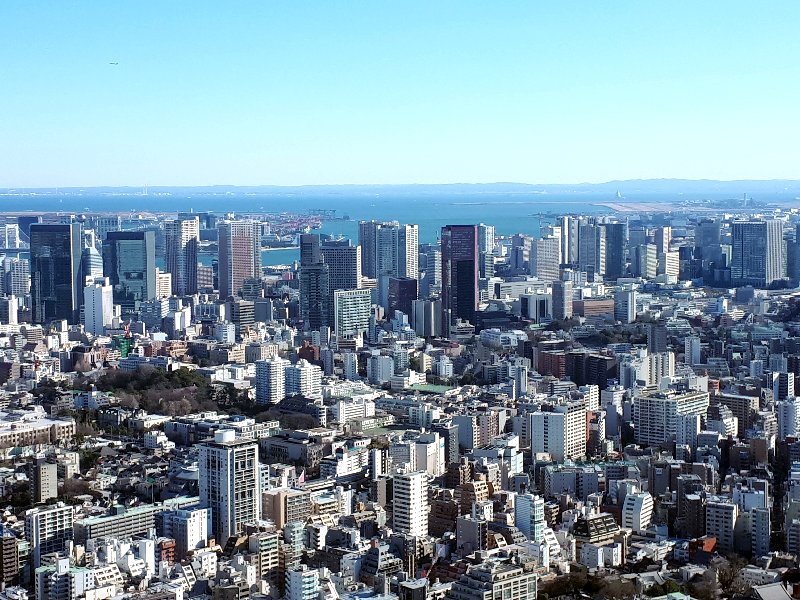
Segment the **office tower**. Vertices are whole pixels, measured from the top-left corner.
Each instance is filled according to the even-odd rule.
[[[65,505],[60,502],[54,505],[29,509],[25,513],[25,536],[30,545],[30,555],[32,559],[34,568],[39,568],[42,555],[54,552],[64,552],[66,542],[73,539],[74,509],[73,505]]]
[[[230,536],[242,533],[246,525],[256,523],[261,517],[261,506],[258,441],[249,439],[236,439],[235,430],[217,430],[214,435],[214,440],[199,444],[199,494],[202,507],[211,509],[211,528],[218,542],[224,546]]]
[[[427,298],[438,294],[441,287],[441,267],[442,269],[440,246],[427,244],[421,246],[419,255],[420,275],[421,273],[420,286],[420,297]],[[493,276],[494,262],[492,256],[491,267]]]
[[[398,261],[397,276],[413,279],[418,279],[419,275],[418,260],[419,238],[418,229],[418,225],[414,224],[408,224],[399,226],[398,235]]]
[[[442,269],[442,294],[443,326],[449,336],[450,326],[460,319],[474,324],[479,299],[478,280],[478,250],[477,225],[450,225],[442,228],[441,241]]]
[[[18,324],[19,298],[14,295],[7,295],[0,297],[0,323],[4,324],[13,325]]]
[[[670,251],[670,247],[672,236],[672,228],[669,226],[662,226],[655,229],[654,239],[658,255],[664,254]]]
[[[31,490],[32,502],[35,504],[45,503],[58,497],[58,482],[57,463],[48,461],[45,457],[37,457],[32,464],[30,471]]]
[[[376,257],[376,249],[378,230],[381,224],[375,221],[361,221],[359,224],[359,243],[362,253],[362,275],[372,279],[376,279],[376,268],[377,264]]]
[[[219,239],[219,276],[219,296],[223,299],[238,295],[245,281],[249,279],[261,279],[261,247],[260,224],[249,220],[242,221],[226,221],[218,225]]]
[[[45,324],[53,320],[64,319],[73,324],[78,322],[80,305],[83,299],[82,295],[83,283],[80,278],[81,240],[79,224],[33,224],[30,229],[31,283],[32,323]]]
[[[719,221],[711,219],[702,219],[695,225],[694,242],[694,246],[696,251],[696,255],[704,259],[709,258],[706,251],[710,248],[719,246],[721,239],[721,227]]]
[[[285,388],[285,367],[291,364],[286,360],[278,357],[270,359],[256,361],[256,402],[259,404],[275,404],[284,399],[286,395]]]
[[[622,509],[622,527],[631,529],[635,532],[641,532],[647,529],[651,522],[654,509],[654,504],[652,496],[646,492],[626,494]]]
[[[333,293],[334,315],[334,328],[337,336],[341,338],[351,338],[363,334],[368,328],[372,304],[371,291],[367,289],[351,289],[349,290],[338,290]]]
[[[109,282],[109,278],[100,277],[85,286],[84,291],[84,323],[86,331],[95,336],[104,334],[106,327],[110,327],[113,321],[114,313],[113,289]]]
[[[14,295],[21,298],[30,293],[30,284],[31,280],[30,271],[30,264],[29,260],[15,257],[8,257],[3,259],[3,282],[5,293]]]
[[[496,231],[494,226],[481,223],[478,227],[479,253],[479,276],[482,278],[492,277],[494,274],[494,257],[495,239]]]
[[[578,263],[579,233],[579,221],[577,217],[569,216],[563,216],[560,218],[561,236],[561,248],[562,264],[567,264],[571,265]]]
[[[556,279],[552,285],[552,311],[553,319],[558,320],[565,320],[571,318],[573,314],[573,285],[571,281]]]
[[[604,277],[609,280],[613,281],[626,275],[627,223],[608,223],[603,225],[605,232],[605,268]]]
[[[284,371],[284,378],[285,392],[286,396],[293,396],[297,395],[312,399],[321,398],[321,389],[322,371],[320,367],[312,364],[305,359],[301,359],[294,365],[286,365]]]
[[[645,279],[654,279],[658,273],[658,254],[655,245],[650,244],[636,246],[635,259],[633,271],[638,276]]]
[[[635,321],[637,313],[636,305],[637,297],[637,293],[635,289],[620,289],[615,292],[614,299],[614,316],[615,320],[625,324],[631,323]]]
[[[154,298],[167,298],[171,296],[172,290],[172,273],[162,272],[157,268],[155,270],[155,291]]]
[[[744,286],[749,285],[762,288],[767,287],[773,282],[781,279],[783,275],[783,245],[782,226],[780,221],[776,220],[756,221],[735,221],[732,226],[731,275],[731,283],[736,286]]]
[[[520,494],[516,496],[514,510],[515,525],[526,537],[530,541],[541,543],[544,539],[544,531],[546,524],[544,514],[544,498],[531,494]]]
[[[449,600],[488,600],[492,599],[515,600],[535,600],[537,596],[537,575],[533,572],[524,570],[522,566],[514,563],[503,563],[495,561],[487,561],[468,567],[466,573],[462,574],[453,582],[450,590],[445,597]]]
[[[633,420],[635,425],[636,441],[641,444],[654,446],[666,443],[675,439],[678,425],[678,415],[699,415],[704,418],[709,406],[709,393],[699,391],[679,392],[670,390],[666,391],[647,392],[634,400]]]
[[[329,268],[330,288],[331,294],[337,290],[353,290],[361,287],[362,263],[361,246],[353,245],[350,240],[327,240],[321,243],[321,254],[325,263]]]
[[[598,223],[592,218],[580,223],[579,228],[578,261],[578,269],[587,273],[592,281],[596,275],[601,277],[605,274],[606,256],[606,229]]]
[[[738,506],[732,502],[722,498],[712,497],[706,502],[706,535],[715,537],[717,541],[717,549],[721,552],[734,552],[734,532],[735,526],[738,516]]]
[[[407,315],[411,314],[413,302],[418,299],[418,280],[406,277],[391,277],[388,281],[388,302],[389,318],[393,317],[395,312],[399,310]]]
[[[92,243],[82,249],[81,258],[81,282],[84,283],[88,280],[90,281],[103,276],[103,259],[100,253]]]
[[[123,313],[131,314],[137,311],[140,303],[159,296],[158,291],[155,261],[155,233],[151,231],[124,232],[120,231],[111,231],[106,234],[103,249],[104,275],[109,278],[113,291],[114,303],[120,305]],[[170,296],[172,290],[171,283],[164,296]]]
[[[701,364],[701,345],[700,338],[696,336],[689,336],[684,340],[685,363],[691,366]]]
[[[418,336],[428,338],[442,336],[442,305],[440,300],[416,300],[412,303],[411,320],[411,324]]]
[[[0,247],[3,248],[13,249],[22,247],[21,244],[20,229],[18,223],[7,223],[0,226]]]
[[[104,243],[107,238],[108,233],[113,232],[119,232],[122,228],[122,221],[120,216],[95,216],[90,221],[91,226],[95,231],[100,244]]]
[[[396,475],[393,479],[393,529],[397,532],[420,537],[428,536],[428,474],[422,470],[416,472]]]
[[[318,330],[322,327],[331,325],[331,316],[330,273],[328,265],[324,263],[320,248],[320,240],[318,235],[312,234],[304,234],[300,236],[301,250],[301,264],[299,272],[300,288],[300,314],[306,330]]]
[[[186,216],[182,218],[165,221],[164,227],[165,235],[165,257],[166,271],[172,274],[173,295],[190,295],[198,292],[197,277],[199,234],[199,221],[197,216]]]
[[[548,236],[533,241],[531,246],[530,265],[530,270],[532,275],[545,282],[550,282],[559,279],[560,267],[560,238],[553,236]]]
[[[647,345],[648,353],[653,354],[667,352],[668,350],[668,334],[666,326],[664,322],[659,322],[657,323],[649,323],[647,331]]]
[[[567,459],[575,459],[585,456],[586,452],[587,431],[586,424],[586,406],[584,400],[576,400],[553,406],[544,411],[532,413],[530,417],[531,431],[531,447],[533,452],[540,452],[549,453],[556,462],[562,462]]]
[[[362,273],[364,277],[377,279],[382,275],[390,275],[417,278],[419,273],[418,264],[418,225],[401,225],[397,222],[361,221],[359,225],[359,242],[362,254]]]

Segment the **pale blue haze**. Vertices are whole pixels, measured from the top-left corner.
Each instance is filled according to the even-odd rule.
[[[800,3],[796,2],[487,2],[213,2],[199,1],[138,2],[8,1],[0,3],[0,187],[120,185],[300,184],[524,181],[550,183],[660,177],[731,179],[798,178],[800,79]]]

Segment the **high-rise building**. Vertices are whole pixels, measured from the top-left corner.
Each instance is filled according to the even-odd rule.
[[[685,363],[691,366],[699,365],[701,361],[701,344],[699,336],[688,336],[684,341]]]
[[[102,244],[107,238],[108,233],[113,232],[119,232],[122,228],[122,220],[120,216],[96,216],[91,219],[91,225],[97,234],[98,242]]]
[[[573,285],[571,281],[560,280],[558,279],[552,283],[552,311],[553,319],[558,320],[563,320],[571,318],[573,314]]]
[[[362,254],[361,246],[352,244],[351,240],[327,240],[321,243],[321,252],[324,262],[329,266],[330,288],[331,294],[337,290],[353,290],[361,287],[362,267]]]
[[[84,325],[87,332],[96,336],[105,333],[105,328],[111,326],[114,315],[113,289],[108,277],[100,277],[85,286],[84,291]]]
[[[730,552],[734,552],[734,531],[738,515],[738,506],[734,503],[722,498],[711,497],[706,504],[706,535],[715,537],[717,541],[717,547],[719,551]]]
[[[372,304],[371,291],[367,289],[345,289],[333,292],[334,314],[334,325],[337,336],[344,338],[349,338],[365,333],[368,328]]]
[[[641,395],[634,400],[633,418],[635,429],[636,441],[641,444],[654,446],[666,443],[675,439],[678,425],[678,415],[699,415],[704,418],[709,406],[709,392],[695,391],[684,392],[670,391],[656,391]]]
[[[478,244],[477,225],[450,225],[442,228],[441,241],[442,269],[442,304],[443,316],[442,323],[449,335],[450,326],[460,319],[475,324],[475,314],[478,308],[479,296]]]
[[[389,317],[391,318],[396,311],[400,311],[407,315],[411,314],[413,302],[418,299],[418,280],[414,278],[404,277],[390,277],[388,283],[388,301]]]
[[[414,328],[417,335],[426,338],[442,336],[442,305],[440,300],[415,300],[412,304],[411,323]]]
[[[25,513],[25,536],[30,545],[30,553],[34,568],[38,568],[41,563],[41,555],[64,551],[66,542],[73,539],[73,528],[75,513],[73,506],[59,502],[54,505],[29,509]]]
[[[248,220],[241,221],[226,221],[218,224],[219,238],[219,296],[224,299],[238,294],[246,279],[261,278],[261,250],[260,223]]]
[[[572,265],[577,264],[578,260],[579,238],[579,221],[577,217],[571,216],[562,216],[560,222],[562,251],[561,249],[562,263]]]
[[[783,239],[781,222],[777,220],[769,220],[761,221],[751,220],[734,222],[732,226],[731,270],[731,283],[736,286],[743,286],[766,287],[783,277]]]
[[[58,497],[58,466],[55,462],[51,462],[43,457],[37,457],[31,466],[30,473],[32,502],[36,504],[45,503]]]
[[[520,494],[516,496],[514,509],[515,525],[529,540],[540,544],[544,539],[544,531],[546,524],[544,514],[544,498],[531,494]]]
[[[362,254],[362,273],[364,277],[379,279],[381,275],[417,278],[419,273],[418,264],[418,225],[400,225],[397,221],[391,222],[363,221],[359,223],[359,242]]]
[[[602,276],[605,274],[606,258],[606,229],[599,224],[593,218],[581,222],[579,226],[578,263],[579,270],[587,273],[592,280],[595,276]]]
[[[315,600],[320,594],[320,590],[319,571],[302,564],[286,570],[285,581],[285,600]]]
[[[751,550],[753,557],[763,557],[768,555],[770,551],[771,531],[771,512],[769,507],[756,507],[751,512]]]
[[[158,297],[157,290],[155,255],[155,233],[151,231],[137,231],[133,232],[109,231],[103,243],[103,274],[109,278],[113,291],[114,303],[120,305],[123,313],[132,313],[137,311],[140,303]],[[171,294],[171,286],[167,294]]]
[[[625,276],[626,272],[627,225],[627,223],[607,223],[603,225],[605,232],[605,266],[604,277],[609,280],[612,281]]]
[[[285,393],[287,397],[297,395],[312,399],[321,398],[321,390],[322,370],[319,366],[309,363],[306,359],[301,359],[294,365],[286,364],[284,371]]]
[[[616,291],[614,297],[614,316],[615,320],[625,324],[635,321],[637,313],[636,303],[637,301],[637,293],[635,289],[622,288]]]
[[[652,496],[646,492],[626,494],[622,509],[622,527],[631,529],[635,532],[640,532],[646,530],[649,526],[651,522],[653,513],[654,505]]]
[[[14,295],[21,298],[30,293],[30,287],[31,277],[29,260],[16,257],[7,257],[3,259],[3,273],[4,289],[5,293]]]
[[[393,529],[398,532],[416,536],[423,537],[428,534],[428,474],[424,471],[395,475],[393,482]]]
[[[275,404],[284,399],[286,395],[285,386],[285,367],[291,364],[286,360],[278,357],[270,359],[256,361],[256,402],[259,404]]]
[[[784,400],[780,400],[775,403],[775,409],[778,425],[778,433],[777,438],[782,441],[788,437],[797,437],[800,432],[800,400],[796,397],[792,397]]]
[[[582,400],[574,400],[550,407],[546,410],[530,414],[531,447],[533,452],[540,452],[549,453],[555,461],[562,462],[567,459],[575,459],[585,456],[586,452],[587,429],[586,420],[586,403]]]
[[[211,529],[220,543],[224,545],[230,536],[243,532],[246,525],[256,523],[261,515],[260,477],[259,470],[259,447],[257,441],[248,439],[236,439],[235,430],[218,430],[214,436],[214,440],[199,444],[199,493],[202,506],[211,509],[212,525]]]
[[[531,274],[545,282],[550,282],[559,279],[560,267],[560,256],[561,250],[560,245],[560,238],[555,236],[548,236],[535,240],[532,244],[531,248],[530,265]]]
[[[329,265],[325,264],[321,251],[319,236],[314,234],[304,234],[300,236],[301,254],[301,263],[299,272],[300,288],[300,313],[307,330],[318,330],[322,327],[330,326],[332,320]]]
[[[80,280],[81,240],[80,226],[76,224],[33,224],[30,228],[31,284],[32,322],[40,324],[46,324],[53,320],[64,319],[73,324],[78,322],[80,305],[83,299],[82,292],[84,283]]]
[[[188,295],[197,293],[198,289],[197,275],[199,235],[199,221],[197,216],[186,216],[165,222],[165,259],[166,271],[172,274],[172,292],[176,295]]]
[[[659,256],[670,251],[670,246],[672,238],[672,228],[669,226],[663,226],[656,228],[654,237],[657,253]]]

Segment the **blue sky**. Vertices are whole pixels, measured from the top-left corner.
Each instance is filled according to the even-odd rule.
[[[0,4],[0,186],[414,183],[519,181],[560,183],[633,178],[800,178],[800,35],[800,2],[516,2],[341,2],[333,0],[314,2],[97,2],[9,1]]]

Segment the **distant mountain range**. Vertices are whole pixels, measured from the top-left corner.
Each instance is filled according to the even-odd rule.
[[[597,183],[555,184],[533,184],[506,182],[469,184],[465,183],[441,184],[382,184],[279,186],[270,185],[250,186],[223,185],[205,186],[173,186],[123,187],[101,186],[49,188],[0,188],[0,194],[57,194],[61,195],[90,194],[130,194],[135,195],[167,193],[177,195],[217,195],[222,194],[245,195],[346,195],[350,196],[367,195],[390,195],[485,194],[601,194],[615,195],[618,191],[623,197],[627,194],[698,194],[729,195],[736,197],[743,195],[800,195],[800,180],[737,180],[731,181],[672,179],[638,179],[634,180],[619,180]]]

